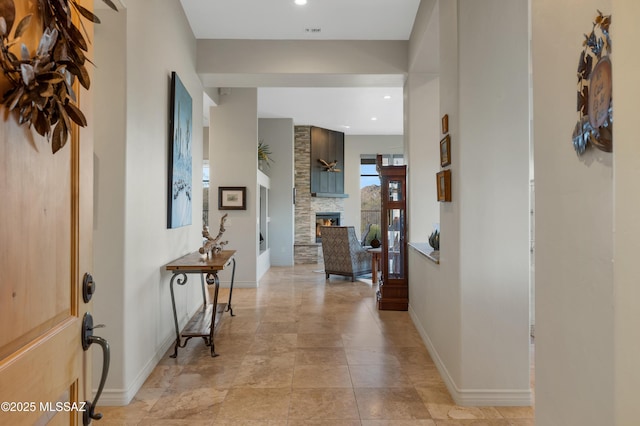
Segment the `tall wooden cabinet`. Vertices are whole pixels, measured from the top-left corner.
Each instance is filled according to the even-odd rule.
[[[381,224],[383,235],[381,239],[381,257],[382,267],[377,298],[378,310],[399,310],[404,311],[408,310],[408,269],[407,242],[406,165],[383,165],[382,155],[378,155],[376,162],[377,168],[381,181]]]

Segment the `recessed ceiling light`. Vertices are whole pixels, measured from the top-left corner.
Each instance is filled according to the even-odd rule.
[[[349,125],[343,125],[340,127],[347,129],[351,128],[350,127]]]
[[[377,117],[372,117],[371,120],[373,121],[377,121]]]
[[[296,0],[294,1],[296,5],[305,5],[307,4],[307,0]]]
[[[385,94],[384,99],[391,99],[391,96],[390,95],[386,95]]]

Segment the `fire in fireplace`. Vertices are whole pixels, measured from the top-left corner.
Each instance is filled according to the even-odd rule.
[[[323,213],[316,212],[316,242],[321,242],[321,237],[320,226],[340,226],[340,212],[321,212]]]

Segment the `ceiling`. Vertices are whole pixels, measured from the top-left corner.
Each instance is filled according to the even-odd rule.
[[[400,86],[390,88],[260,88],[258,94],[258,114],[260,118],[293,118],[296,125],[312,125],[355,135],[395,135],[402,134],[403,91]]]
[[[293,0],[180,0],[195,36],[199,39],[254,39],[291,40],[306,39],[319,40],[408,40],[420,0],[309,0],[305,6],[297,6]]]
[[[410,35],[420,0],[309,0],[305,6],[297,6],[293,0],[180,0],[196,39],[249,39],[290,40],[408,40]],[[258,89],[258,113],[260,118],[293,118],[295,125],[314,125],[340,131],[349,134],[403,134],[402,84],[387,85],[393,87],[346,87],[342,82],[334,87],[268,87]]]

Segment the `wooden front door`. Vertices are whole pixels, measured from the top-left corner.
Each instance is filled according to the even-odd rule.
[[[71,138],[63,148],[54,155],[49,142],[25,126],[17,126],[15,117],[2,105],[0,119],[0,405],[0,425],[61,424],[82,424],[83,413],[79,411],[86,400],[91,400],[90,363],[91,351],[83,351],[81,340],[81,324],[83,316],[91,307],[83,301],[81,286],[84,274],[92,271],[93,129],[73,127]],[[76,90],[87,119],[92,121],[90,92]],[[37,27],[22,40],[33,53],[38,44],[39,36]],[[34,8],[38,2],[16,1],[17,21],[29,11],[25,9],[30,2]],[[5,92],[6,80],[0,88]],[[85,22],[88,30],[93,28]]]

